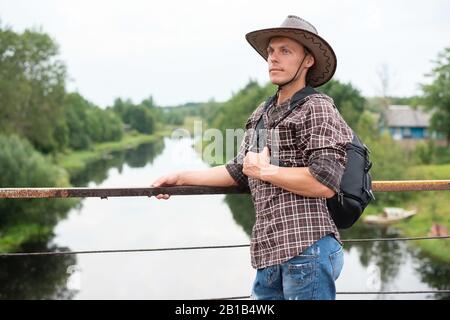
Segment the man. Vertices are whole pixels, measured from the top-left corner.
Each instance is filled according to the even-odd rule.
[[[252,266],[258,270],[253,286],[252,297],[256,299],[335,299],[335,282],[343,266],[343,252],[338,231],[327,209],[326,200],[338,192],[346,161],[346,144],[352,140],[352,132],[335,107],[331,98],[317,92],[313,88],[326,83],[334,74],[336,67],[336,57],[330,45],[317,34],[317,30],[308,22],[296,16],[288,16],[280,27],[254,31],[247,34],[246,38],[256,51],[267,60],[271,82],[279,86],[275,95],[256,109],[246,123],[246,133],[237,156],[225,165],[201,171],[187,171],[161,177],[152,186],[177,185],[231,186],[238,185],[250,188],[256,213],[256,221],[252,231],[251,244]],[[157,199],[168,199],[169,195],[160,194]],[[267,131],[258,129],[262,123]]]

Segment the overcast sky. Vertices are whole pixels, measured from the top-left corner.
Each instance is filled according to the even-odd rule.
[[[40,27],[54,38],[60,47],[60,57],[66,62],[70,79],[67,87],[72,91],[76,90],[89,100],[103,107],[111,105],[116,97],[130,98],[136,103],[152,94],[158,105],[171,105],[194,101],[206,101],[212,98],[219,102],[228,99],[252,78],[262,84],[268,81],[267,67],[264,61],[245,40],[245,33],[259,29],[279,26],[288,14],[295,14],[311,22],[333,47],[339,60],[334,78],[344,82],[350,82],[366,96],[380,94],[380,81],[377,72],[384,64],[388,68],[391,81],[390,94],[400,96],[420,94],[418,83],[429,82],[424,76],[433,66],[432,61],[444,47],[450,47],[450,1],[446,0],[363,0],[316,0],[312,1],[286,0],[192,1],[94,0],[0,0],[0,17],[3,26],[8,25],[18,32],[30,27]]]

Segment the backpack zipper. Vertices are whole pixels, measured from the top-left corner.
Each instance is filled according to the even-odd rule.
[[[338,194],[338,202],[342,205],[344,205],[343,200],[344,202],[344,193],[341,191],[339,191]],[[357,197],[352,195],[352,194],[347,193],[345,196],[352,199],[356,201],[362,205],[363,204],[361,200]],[[365,188],[364,191],[368,193],[368,192]]]
[[[340,190],[338,193],[338,201],[342,206],[343,204],[343,199],[344,195],[342,191]]]

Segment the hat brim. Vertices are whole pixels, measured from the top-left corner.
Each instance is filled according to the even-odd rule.
[[[332,78],[336,70],[337,62],[336,56],[331,46],[322,38],[316,34],[301,29],[285,27],[278,27],[258,30],[246,34],[246,39],[257,52],[267,61],[268,56],[267,49],[270,39],[276,36],[281,36],[290,38],[297,41],[306,47],[313,55],[315,59],[315,64],[310,69],[307,75],[307,83],[313,87],[317,87],[324,84]]]

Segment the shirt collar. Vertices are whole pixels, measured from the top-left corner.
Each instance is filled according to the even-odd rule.
[[[277,106],[280,106],[285,107],[287,103],[288,106],[289,104],[289,108],[293,108],[297,103],[305,98],[310,95],[318,93],[314,88],[308,85],[298,91],[289,99],[284,102],[280,105]],[[277,96],[278,95],[274,95],[266,106],[265,110],[267,110],[269,106],[273,105],[271,104],[276,104]]]
[[[291,107],[298,102],[303,99],[310,95],[318,93],[314,88],[308,85],[306,86],[294,94],[291,100],[292,104],[291,103]]]

